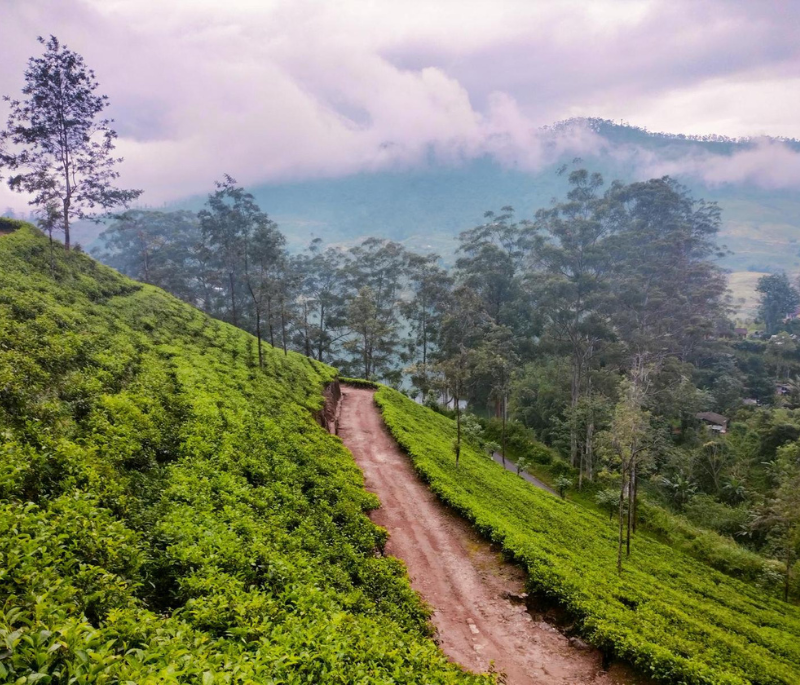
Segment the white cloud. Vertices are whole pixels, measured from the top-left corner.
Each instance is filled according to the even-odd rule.
[[[490,153],[508,164],[534,170],[561,152],[589,155],[603,145],[592,132],[575,128],[557,137],[539,131],[541,126],[575,114],[628,120],[664,131],[800,135],[797,117],[800,59],[793,29],[800,11],[741,1],[675,2],[670,0],[544,1],[340,2],[301,0],[169,0],[3,0],[0,42],[4,47],[4,67],[0,73],[0,93],[18,94],[27,57],[40,51],[34,36],[52,33],[85,56],[111,101],[125,161],[122,180],[127,186],[145,188],[144,202],[155,204],[206,190],[225,171],[244,183],[346,173],[417,164],[431,153],[449,161]],[[794,158],[769,147],[758,154],[779,166],[772,172],[767,160],[753,166],[742,179],[781,177],[780,164],[791,171]],[[0,189],[0,206],[21,201]],[[705,161],[707,178],[722,177]]]

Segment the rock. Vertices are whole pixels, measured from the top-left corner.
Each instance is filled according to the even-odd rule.
[[[577,637],[573,637],[569,639],[569,644],[574,648],[581,650],[586,650],[591,649],[590,645],[584,641]]]

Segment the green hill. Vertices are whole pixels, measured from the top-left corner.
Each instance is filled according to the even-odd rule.
[[[335,378],[334,369],[268,348],[265,370],[258,369],[254,338],[242,331],[213,320],[159,290],[130,281],[82,254],[48,250],[48,243],[35,229],[23,224],[17,231],[0,236],[0,682],[22,683],[421,683],[485,682],[448,663],[430,638],[426,610],[411,590],[402,564],[375,554],[386,537],[363,513],[378,504],[363,488],[362,477],[342,443],[318,426],[312,414],[320,408],[323,386]]]
[[[617,527],[603,516],[535,488],[470,446],[462,451],[460,468],[455,466],[452,447],[455,436],[455,422],[382,386],[376,397],[388,427],[437,496],[469,520],[485,536],[499,545],[527,570],[529,591],[553,600],[565,607],[583,636],[610,655],[629,661],[660,682],[694,685],[796,685],[800,680],[800,608],[777,600],[755,586],[731,578],[670,547],[638,534],[621,577],[616,571]]]

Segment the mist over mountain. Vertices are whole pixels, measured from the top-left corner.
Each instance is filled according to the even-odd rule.
[[[615,179],[630,182],[669,174],[688,186],[696,197],[720,203],[723,225],[719,243],[730,251],[719,263],[732,272],[731,281],[735,297],[752,300],[752,291],[759,274],[781,271],[800,272],[800,140],[770,138],[735,139],[712,135],[701,137],[651,132],[634,126],[597,119],[577,119],[543,129],[529,155],[521,155],[518,148],[497,140],[493,152],[471,159],[459,154],[447,159],[433,153],[422,164],[331,178],[318,178],[248,187],[264,210],[279,224],[293,250],[301,250],[317,236],[328,244],[351,244],[368,236],[387,237],[417,251],[434,251],[450,262],[459,233],[482,222],[484,212],[511,204],[520,218],[528,218],[566,191],[566,178],[557,171],[578,164],[601,173],[608,184]],[[88,224],[77,230],[78,241],[89,247],[103,228]],[[169,206],[175,208],[200,209],[208,189],[198,189],[197,195]],[[236,169],[224,170],[236,176]]]
[[[771,272],[800,270],[800,195],[797,190],[800,174],[787,174],[785,165],[779,178],[770,173],[777,153],[800,161],[800,142],[792,139],[733,139],[720,136],[696,137],[655,133],[628,125],[599,120],[575,120],[551,127],[535,162],[517,159],[504,160],[489,154],[472,160],[456,159],[448,162],[432,158],[419,167],[250,187],[262,207],[277,221],[294,247],[300,249],[317,236],[327,243],[351,243],[369,235],[391,238],[417,250],[435,251],[447,258],[452,252],[459,232],[482,222],[483,212],[511,204],[520,218],[528,217],[565,191],[566,179],[558,174],[559,168],[579,157],[583,166],[603,174],[607,184],[613,180],[632,181],[670,174],[688,186],[696,196],[720,203],[724,225],[719,241],[732,252],[720,262],[731,271]],[[591,132],[576,145],[558,145],[563,131],[580,126]],[[197,208],[206,199],[200,195],[181,206]]]

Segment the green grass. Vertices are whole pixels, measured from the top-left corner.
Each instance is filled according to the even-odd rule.
[[[414,462],[415,468],[442,500],[471,521],[482,534],[496,542],[527,571],[529,590],[558,601],[575,619],[583,636],[609,654],[635,664],[641,671],[664,683],[710,684],[796,685],[800,680],[800,609],[767,595],[754,586],[729,577],[668,546],[638,535],[621,576],[616,573],[616,526],[601,515],[537,489],[467,446],[457,469],[451,449],[455,431],[452,420],[415,403],[385,386],[375,395],[389,429]]]
[[[159,290],[130,281],[83,255],[56,250],[52,274],[47,241],[31,227],[0,237],[0,683],[110,683],[465,683],[490,682],[488,677],[468,675],[447,661],[431,640],[427,610],[411,590],[403,564],[375,553],[385,542],[385,531],[373,525],[364,513],[379,502],[364,490],[361,474],[339,440],[318,427],[311,414],[321,406],[321,389],[336,376],[334,370],[295,354],[267,349],[265,371],[258,369],[255,342],[251,335],[212,319]]]

